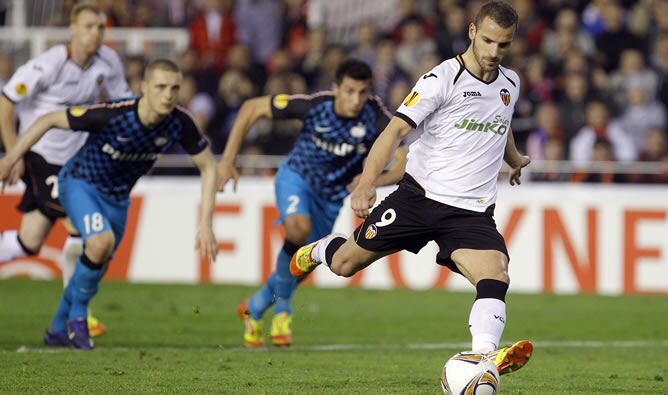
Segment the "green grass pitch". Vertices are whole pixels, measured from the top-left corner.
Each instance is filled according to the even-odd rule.
[[[40,339],[62,292],[60,281],[0,280],[0,393],[241,393],[440,394],[439,371],[449,356],[465,349],[470,340],[466,322],[474,294],[442,291],[376,290],[299,288],[295,299],[294,346],[288,349],[247,350],[241,347],[242,327],[234,312],[239,302],[256,288],[219,285],[145,285],[105,282],[93,303],[95,313],[107,325],[109,334],[96,340],[96,350],[89,352],[44,348]],[[605,297],[588,295],[561,296],[509,294],[508,299],[508,322],[504,335],[504,343],[524,338],[535,341],[534,359],[520,371],[502,377],[501,394],[636,394],[668,394],[668,296]],[[267,330],[271,316],[264,317]]]

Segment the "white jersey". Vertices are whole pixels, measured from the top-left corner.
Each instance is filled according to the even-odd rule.
[[[462,58],[458,56],[442,63],[420,78],[395,115],[405,120],[414,127],[421,128],[423,132],[418,140],[410,145],[406,170],[426,191],[426,197],[455,207],[482,212],[495,202],[497,193],[497,177],[502,164],[507,137],[520,88],[520,82],[516,72],[500,66],[496,79],[488,83],[471,74],[465,67]]]
[[[117,53],[109,47],[101,46],[86,69],[82,68],[70,59],[68,45],[57,45],[19,67],[4,87],[2,93],[15,104],[15,111],[19,119],[19,134],[23,134],[35,120],[46,113],[64,109],[69,106],[86,105],[132,95],[125,79],[123,65]],[[31,149],[42,156],[49,163],[63,166],[85,143],[88,133],[57,129],[50,129]]]

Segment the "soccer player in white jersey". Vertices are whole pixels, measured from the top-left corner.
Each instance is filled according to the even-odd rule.
[[[499,64],[509,49],[517,28],[517,13],[506,1],[492,1],[484,4],[467,32],[472,42],[465,53],[442,63],[421,77],[372,147],[359,183],[351,196],[352,209],[358,217],[366,217],[365,222],[347,239],[336,233],[299,249],[293,257],[290,268],[293,276],[300,277],[313,270],[323,261],[337,275],[349,277],[384,256],[400,250],[406,250],[416,253],[429,241],[435,241],[440,248],[435,261],[466,277],[476,288],[477,294],[470,313],[469,322],[473,351],[488,354],[497,365],[500,375],[524,367],[534,349],[529,341],[520,341],[509,347],[498,348],[506,319],[505,297],[509,282],[508,268],[509,258],[504,239],[497,231],[493,216],[497,190],[497,177],[504,159],[510,167],[510,185],[520,184],[521,169],[531,161],[517,151],[510,126],[514,107],[520,91],[519,75]],[[410,146],[405,176],[398,188],[368,214],[376,199],[374,181],[390,158],[399,141],[414,128],[424,129],[420,138]]]
[[[19,67],[4,87],[0,101],[0,136],[7,152],[16,144],[16,116],[19,122],[19,134],[23,133],[37,119],[44,114],[71,106],[91,104],[132,95],[125,79],[123,65],[117,53],[102,43],[105,26],[105,15],[96,6],[85,3],[74,7],[70,17],[71,41],[67,44],[57,45]],[[64,210],[58,199],[57,175],[60,169],[83,145],[88,135],[84,132],[79,133],[58,129],[51,129],[11,171],[10,185],[22,178],[27,187],[18,208],[23,214],[20,229],[4,231],[0,236],[0,264],[19,257],[38,254],[54,223],[59,218],[66,218]],[[63,279],[66,286],[73,273],[75,264],[82,251],[82,241],[75,228],[65,219],[64,223],[70,235],[65,242],[62,256]],[[104,334],[104,326],[89,314],[90,334],[99,335]]]

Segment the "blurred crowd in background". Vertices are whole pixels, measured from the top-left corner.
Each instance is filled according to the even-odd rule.
[[[188,30],[191,43],[189,50],[174,55],[185,75],[180,102],[191,111],[202,130],[207,134],[217,154],[223,150],[230,128],[244,99],[260,95],[307,93],[331,88],[338,63],[350,56],[369,62],[374,72],[373,90],[392,110],[397,108],[419,76],[445,60],[465,51],[468,45],[468,25],[484,1],[428,0],[102,0],[94,2],[107,12],[109,27],[174,27]],[[522,95],[518,101],[512,126],[520,149],[534,160],[569,160],[575,165],[593,162],[663,162],[663,173],[647,174],[586,173],[553,171],[533,172],[533,179],[547,181],[668,183],[668,151],[665,110],[668,105],[668,0],[621,1],[615,0],[578,1],[574,0],[511,0],[519,15],[519,27],[508,58],[502,63],[520,73]],[[284,155],[289,151],[300,126],[299,122],[263,120],[252,128],[242,153],[251,154]],[[146,56],[123,54],[126,62],[126,74],[133,91],[137,94]],[[75,2],[62,0],[46,24],[67,27],[69,11]],[[15,68],[11,52],[0,55],[0,84],[8,79]]]

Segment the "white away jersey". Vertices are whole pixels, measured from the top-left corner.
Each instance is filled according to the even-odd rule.
[[[428,198],[456,207],[481,212],[495,202],[497,193],[497,178],[503,159],[507,137],[519,92],[520,82],[516,72],[500,66],[496,79],[488,83],[477,78],[466,69],[460,55],[445,61],[420,78],[395,115],[403,119],[414,127],[424,130],[416,142],[410,145],[406,170],[425,190]]]
[[[132,95],[125,79],[123,65],[117,53],[109,47],[102,46],[93,57],[89,66],[84,69],[70,59],[68,45],[57,45],[19,67],[4,87],[2,93],[15,104],[15,111],[19,119],[19,134],[23,133],[39,117],[49,112],[63,110],[69,106],[86,105]],[[84,144],[88,134],[59,129],[51,129],[30,149],[43,156],[47,162],[57,165],[64,165]]]

